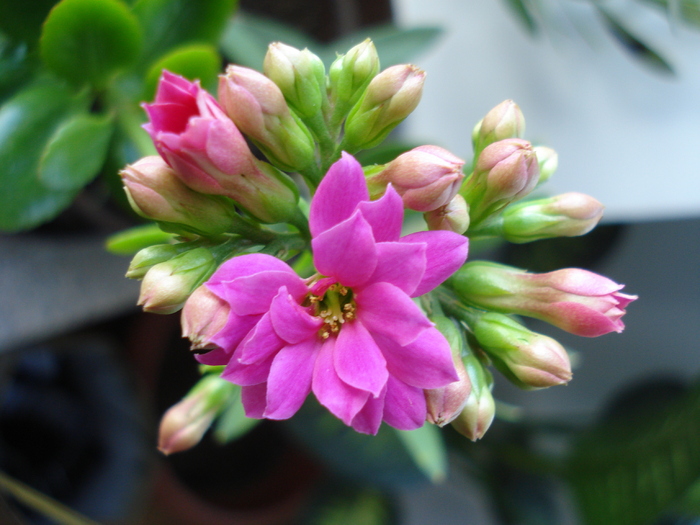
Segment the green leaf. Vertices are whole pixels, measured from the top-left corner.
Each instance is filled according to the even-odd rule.
[[[439,428],[426,422],[421,428],[411,431],[395,430],[407,450],[420,470],[434,483],[444,481],[447,473],[447,455],[444,442],[441,435]]]
[[[700,388],[696,387],[685,395],[662,404],[654,400],[660,396],[646,400],[641,410],[630,407],[587,432],[575,445],[567,461],[566,475],[574,491],[587,525],[642,525],[650,522],[685,493],[700,476]]]
[[[316,53],[323,49],[323,45],[301,32],[285,24],[266,18],[247,13],[238,15],[229,22],[220,42],[221,49],[228,60],[240,65],[261,71],[264,58],[270,43],[279,41],[299,49],[307,48]]]
[[[231,397],[228,402],[228,405],[217,419],[213,433],[214,438],[221,444],[226,444],[242,436],[257,425],[261,420],[246,417],[240,398],[240,387],[238,387],[236,395]]]
[[[29,81],[38,61],[28,52],[27,47],[23,44],[14,45],[3,38],[0,33],[0,102],[10,96],[25,83]]]
[[[14,40],[28,43],[32,47],[36,44],[41,33],[42,25],[47,15],[51,9],[57,2],[57,0],[33,0],[29,1],[6,1],[0,2],[0,30]]]
[[[140,250],[149,246],[168,243],[172,241],[175,235],[163,231],[155,224],[148,224],[131,228],[115,234],[109,237],[106,242],[106,249],[110,252],[116,255],[132,255],[136,253]]]
[[[108,115],[79,114],[69,119],[58,128],[47,144],[39,164],[39,179],[49,188],[53,190],[79,190],[97,176],[104,163],[107,154],[110,138],[113,132],[112,117]]]
[[[89,83],[98,88],[103,88],[113,75],[135,62],[140,51],[142,42],[141,31],[137,20],[125,4],[117,0],[62,0],[50,13],[45,23],[41,40],[41,56],[46,65],[56,74],[76,85]]]
[[[238,0],[139,0],[134,4],[133,11],[139,19],[144,30],[145,39],[144,54],[141,61],[149,66],[157,59],[174,48],[184,44],[196,42],[213,44],[217,43],[226,24],[238,4]]]
[[[204,88],[215,92],[217,80],[221,67],[221,57],[213,46],[202,44],[192,44],[175,49],[156,62],[150,69],[146,78],[146,90],[144,98],[148,100],[152,100],[156,91],[159,79],[164,69],[185,77],[191,80],[200,80]]]
[[[52,218],[70,203],[75,193],[71,191],[53,191],[42,184],[38,177],[39,162],[46,145],[56,128],[68,117],[79,110],[85,111],[86,100],[75,97],[67,87],[55,83],[44,82],[27,87],[20,91],[0,107],[0,184],[4,190],[0,194],[0,230],[15,231],[31,228]]]

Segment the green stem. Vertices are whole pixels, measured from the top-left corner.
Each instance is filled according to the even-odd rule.
[[[307,241],[311,241],[311,234],[309,228],[308,220],[306,216],[297,206],[294,216],[287,222],[299,230],[299,232]]]
[[[485,312],[479,309],[465,305],[454,292],[444,285],[435,289],[432,293],[439,301],[445,313],[450,316],[454,317],[464,322],[469,326],[473,325]]]
[[[286,233],[284,234],[278,234],[277,238],[265,246],[259,253],[268,254],[283,260],[286,260],[291,257],[294,253],[305,249],[308,245],[307,241],[300,235],[295,233]]]

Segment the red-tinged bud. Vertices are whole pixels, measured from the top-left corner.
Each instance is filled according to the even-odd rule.
[[[537,156],[540,172],[538,184],[542,184],[548,180],[556,171],[558,167],[558,154],[554,149],[544,146],[535,146],[533,150]]]
[[[472,352],[468,352],[463,358],[464,365],[472,385],[472,390],[461,413],[451,422],[453,428],[472,441],[476,441],[482,438],[491,425],[495,415],[495,402],[491,393],[493,386],[493,375]]]
[[[570,268],[547,273],[535,274],[500,264],[482,261],[473,261],[466,264],[451,277],[449,282],[460,298],[468,304],[481,308],[507,314],[515,314],[538,318],[576,335],[594,337],[614,331],[622,332],[624,328],[622,320],[627,305],[638,297],[618,292],[624,287],[604,277],[582,269]]]
[[[371,39],[366,40],[350,49],[345,55],[341,55],[334,61],[329,70],[329,97],[333,111],[332,122],[340,122],[362,95],[372,79],[379,73],[379,58],[375,47]]]
[[[594,198],[584,194],[572,192],[545,199],[520,203],[508,207],[502,214],[502,235],[506,240],[516,243],[524,243],[546,238],[559,237],[570,237],[584,235],[593,229],[598,223],[603,215],[604,206]]]
[[[254,70],[230,64],[225,74],[219,77],[218,96],[225,111],[243,133],[247,134],[274,165],[286,171],[302,171],[315,162],[315,146],[312,136],[304,124],[289,108],[282,92],[276,84],[264,75]]]
[[[400,155],[395,159],[386,165],[379,171],[374,171],[367,179],[368,185],[372,198],[376,198],[383,194],[386,188],[387,184],[391,183],[394,188],[401,196],[406,208],[422,212],[429,212],[448,204],[456,194],[464,178],[462,168],[464,161],[442,148],[428,145],[418,147]]]
[[[465,198],[470,208],[471,222],[473,226],[487,219],[491,216],[501,211],[507,205],[528,195],[537,184],[539,177],[539,168],[536,156],[529,142],[519,139],[506,139],[491,144],[484,149],[479,156],[473,173],[467,180],[460,192]]]
[[[416,108],[421,98],[426,73],[413,65],[397,65],[384,70],[372,79],[363,95],[348,115],[345,125],[345,134],[342,145],[345,150],[352,152],[373,147],[382,142],[390,132]]]
[[[149,269],[142,281],[138,304],[143,306],[144,311],[162,314],[169,314],[180,310],[191,293],[207,279],[216,269],[216,260],[210,251],[205,248],[196,248],[179,255],[167,261],[155,265]]]
[[[491,144],[498,141],[511,138],[523,138],[525,131],[525,120],[521,110],[517,104],[511,100],[506,100],[501,103],[489,111],[485,117],[477,124],[472,133],[472,139],[476,158],[485,147]]]
[[[208,374],[203,377],[180,402],[168,409],[161,419],[158,441],[158,449],[166,455],[187,450],[198,444],[214,420],[228,404],[234,401],[238,387],[213,374]]]
[[[280,89],[289,105],[302,119],[321,113],[323,101],[326,96],[326,84],[325,67],[320,58],[306,48],[302,51],[279,42],[271,43],[264,60],[263,68],[265,75],[271,79]]]
[[[462,234],[468,230],[470,222],[469,211],[468,206],[465,200],[461,195],[457,194],[448,204],[430,212],[424,213],[424,218],[430,230],[444,230]]]
[[[149,246],[139,251],[132,260],[126,274],[127,278],[140,280],[144,277],[148,270],[157,264],[167,261],[187,250],[191,249],[191,244],[185,243],[180,243],[176,244],[162,244]]]
[[[436,327],[445,337],[450,345],[453,359],[459,380],[441,388],[425,390],[427,410],[427,421],[442,427],[454,420],[462,411],[471,392],[472,385],[462,360],[464,341],[463,335],[451,319],[441,316],[431,316],[430,320],[435,323]]]
[[[223,197],[202,194],[194,191],[184,184],[177,175],[160,156],[150,156],[141,159],[134,164],[126,166],[120,173],[128,199],[133,209],[142,217],[159,222],[164,230],[178,232],[183,230],[206,236],[223,234],[232,226],[235,212],[234,204]]]
[[[188,338],[191,342],[191,349],[196,352],[210,350],[217,348],[212,339],[225,325],[228,320],[231,306],[208,289],[204,284],[194,291],[184,305],[181,316],[182,336]]]
[[[493,312],[487,312],[469,326],[479,345],[491,358],[495,366],[517,385],[526,388],[544,388],[568,383],[572,377],[570,361],[567,352],[556,340],[529,330],[508,316]]]

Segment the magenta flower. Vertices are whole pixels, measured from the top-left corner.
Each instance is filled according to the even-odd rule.
[[[332,414],[362,433],[376,434],[382,420],[399,429],[414,429],[422,426],[427,416],[424,390],[442,387],[458,379],[447,341],[411,299],[432,290],[460,267],[467,257],[467,238],[448,231],[421,232],[399,237],[403,216],[403,200],[390,185],[381,200],[370,201],[361,165],[346,153],[328,172],[311,203],[310,216],[314,262],[319,273],[304,281],[286,263],[265,254],[250,254],[234,258],[223,264],[207,283],[208,288],[231,306],[231,314],[225,327],[211,339],[219,348],[197,358],[207,364],[227,365],[221,377],[242,386],[242,400],[248,417],[285,420],[295,414],[311,391]]]
[[[281,222],[291,216],[296,207],[296,195],[290,184],[283,182],[283,175],[254,157],[241,133],[230,118],[223,111],[216,100],[196,83],[164,70],[159,84],[155,102],[143,105],[151,121],[143,126],[150,135],[159,153],[187,186],[196,191],[207,194],[224,195],[233,199],[264,222]]]

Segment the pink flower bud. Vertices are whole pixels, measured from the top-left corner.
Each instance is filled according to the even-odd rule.
[[[473,173],[467,180],[461,192],[469,205],[472,225],[479,223],[501,210],[510,203],[522,198],[530,193],[537,183],[539,178],[539,168],[536,156],[529,142],[519,139],[506,139],[491,144],[484,149],[479,156]]]
[[[177,231],[182,228],[203,235],[216,235],[226,232],[232,225],[235,209],[233,203],[218,196],[208,196],[194,191],[184,184],[160,156],[150,156],[141,159],[134,164],[126,166],[120,173],[128,199],[134,210],[143,217],[163,223],[171,223]],[[171,231],[166,224],[164,230]]]
[[[538,318],[576,335],[594,337],[614,331],[622,332],[624,328],[622,320],[626,306],[638,297],[618,292],[624,287],[604,277],[582,269],[570,268],[547,273],[537,274],[499,264],[481,261],[474,261],[466,264],[454,274],[450,281],[455,290],[464,301],[478,307],[508,314],[516,314]]]
[[[416,108],[420,100],[425,79],[425,72],[413,65],[397,65],[384,70],[372,79],[362,97],[349,114],[345,124],[345,135],[343,141],[343,149],[354,151],[374,147],[384,140],[389,133]]]
[[[603,216],[603,205],[594,198],[584,194],[572,192],[549,198],[524,202],[509,207],[502,213],[502,235],[506,240],[516,243],[523,243],[551,237],[570,237],[584,235],[593,229]]]
[[[493,386],[493,377],[489,370],[485,368],[479,359],[470,351],[463,359],[464,365],[471,382],[472,388],[464,407],[457,417],[451,423],[454,429],[472,441],[476,441],[482,438],[491,425],[495,415],[495,401],[491,393]]]
[[[148,270],[157,264],[167,261],[187,250],[191,249],[190,243],[178,243],[176,244],[162,244],[149,246],[136,253],[131,262],[126,274],[127,278],[140,280],[144,277]]]
[[[567,352],[558,342],[551,338],[531,331],[507,316],[499,313],[490,312],[483,315],[471,325],[474,336],[483,350],[488,353],[497,368],[520,387],[543,388],[568,383],[572,377],[571,366]]]
[[[186,185],[193,190],[206,194],[223,195],[231,198],[256,217],[265,222],[282,222],[288,220],[296,211],[297,196],[292,182],[285,179],[283,174],[266,169],[252,154],[244,138],[213,97],[195,83],[166,71],[161,78],[155,102],[143,105],[151,121],[143,127],[149,132],[159,153]]]
[[[222,105],[227,114],[243,132],[250,137],[272,163],[282,169],[289,171],[300,171],[310,166],[315,160],[315,145],[312,137],[305,125],[291,112],[279,87],[263,74],[248,68],[231,65],[226,70],[226,74],[219,77],[218,95]]]
[[[506,100],[501,103],[489,111],[485,117],[477,125],[474,130],[472,138],[474,143],[475,155],[477,155],[486,147],[491,143],[510,138],[523,138],[525,130],[525,119],[518,105],[511,100]]]
[[[232,399],[237,387],[212,373],[203,377],[181,401],[166,411],[161,420],[158,439],[158,449],[166,455],[187,450],[198,444],[210,426],[214,419]]]
[[[230,305],[208,289],[205,284],[196,289],[185,303],[181,314],[182,336],[190,339],[192,351],[202,351],[211,350],[218,347],[210,340],[226,325],[230,312]]]
[[[434,210],[449,203],[457,193],[464,177],[462,170],[464,161],[442,148],[435,146],[420,146],[400,155],[388,164],[380,171],[368,177],[368,185],[374,198],[384,193],[387,184],[391,183],[395,190],[401,195],[405,207],[417,211],[426,212]]]
[[[465,200],[461,195],[457,194],[448,204],[437,209],[424,214],[424,218],[430,230],[442,230],[451,231],[461,234],[465,233],[469,227],[470,221],[468,205]]]

